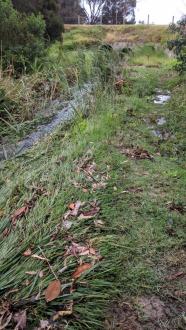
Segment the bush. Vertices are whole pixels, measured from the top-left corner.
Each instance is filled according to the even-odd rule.
[[[184,16],[181,21],[180,21],[176,24],[171,24],[170,26],[170,30],[175,33],[177,33],[177,36],[175,40],[172,40],[168,42],[168,47],[171,51],[172,49],[176,55],[178,62],[176,65],[177,72],[178,70],[181,75],[184,72],[186,72],[186,16]]]
[[[12,0],[12,1],[14,8],[20,12],[28,14],[32,14],[32,13],[36,14],[40,13],[42,14],[46,24],[46,30],[45,37],[51,41],[56,40],[60,40],[62,36],[62,32],[64,32],[64,27],[61,15],[60,14],[61,5],[59,0],[32,0],[28,1],[24,0]]]
[[[29,16],[18,12],[14,9],[11,0],[0,0],[0,38],[2,46],[2,51],[3,61],[2,66],[4,68],[10,65],[14,66],[15,71],[20,72],[24,69],[25,70],[30,70],[32,64],[36,57],[41,57],[44,53],[45,44],[44,40],[45,28],[45,23],[41,15],[35,15],[33,14]]]

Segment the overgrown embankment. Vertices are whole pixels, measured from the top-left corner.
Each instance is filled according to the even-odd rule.
[[[58,329],[140,329],[173,329],[184,328],[184,262],[185,258],[184,241],[184,182],[185,178],[184,155],[185,134],[184,129],[185,105],[184,78],[179,78],[172,70],[172,61],[157,52],[157,56],[148,53],[150,63],[144,63],[148,51],[145,46],[128,63],[115,67],[114,71],[121,78],[117,84],[111,79],[105,80],[112,72],[102,64],[100,73],[104,72],[92,96],[89,106],[89,118],[81,118],[70,127],[59,128],[56,132],[19,159],[6,162],[2,168],[0,180],[1,187],[0,196],[0,244],[1,248],[0,265],[1,281],[0,285],[2,325],[7,323],[11,329],[22,319],[28,329],[41,329],[45,328]],[[165,105],[153,104],[158,89],[171,92],[171,100]],[[158,122],[163,117],[163,125],[158,127]],[[154,129],[162,133],[158,136],[154,134]],[[111,68],[115,64],[112,57]]]
[[[34,129],[40,123],[48,121],[50,117],[57,111],[56,104],[71,98],[72,90],[74,86],[80,86],[87,81],[97,80],[97,70],[94,65],[98,56],[97,51],[100,44],[109,43],[138,44],[146,42],[164,45],[166,40],[170,37],[166,27],[156,26],[136,26],[83,26],[77,27],[71,26],[67,26],[63,44],[58,41],[46,48],[44,54],[40,58],[38,53],[35,59],[29,65],[29,72],[28,66],[25,61],[19,53],[20,49],[15,48],[19,55],[18,62],[22,67],[21,72],[16,68],[15,61],[5,67],[1,63],[0,80],[0,143],[6,146],[7,142],[19,140]],[[36,50],[35,43],[40,45],[34,38],[32,48]],[[29,54],[31,53],[23,40],[21,41]],[[17,14],[20,19],[21,15]],[[145,61],[149,59],[145,58]]]

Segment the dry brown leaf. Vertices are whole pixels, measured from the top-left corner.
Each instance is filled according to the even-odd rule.
[[[16,210],[11,217],[12,222],[15,226],[17,220],[19,219],[28,213],[29,208],[27,204],[26,206],[24,206]]]
[[[78,244],[74,242],[73,241],[71,245],[68,249],[65,255],[80,256],[84,256],[88,255],[86,256],[96,255],[96,253],[95,249],[94,249],[90,247]]]
[[[21,311],[15,314],[14,317],[14,321],[18,323],[17,324],[14,330],[22,330],[26,329],[27,317],[25,309],[24,311]]]
[[[51,282],[47,288],[45,292],[45,300],[48,302],[50,302],[54,300],[60,295],[61,289],[61,284],[59,280],[55,280]]]
[[[86,264],[83,264],[77,267],[76,271],[72,274],[72,278],[75,279],[79,278],[84,272],[91,268],[92,268],[92,264],[88,263],[84,263]]]
[[[79,219],[88,219],[86,220],[94,218],[98,213],[99,213],[100,209],[99,207],[93,207],[92,209],[88,211],[84,211],[80,214]]]
[[[26,250],[23,254],[23,256],[28,257],[32,255],[32,252],[30,248]]]
[[[74,210],[75,206],[74,202],[73,204],[72,202],[69,206],[70,211],[71,210]]]
[[[69,206],[69,210],[65,213],[64,218],[64,220],[67,220],[70,216],[72,217],[76,217],[78,215],[80,207],[84,205],[85,204],[80,201],[75,202],[77,203],[71,203]]]
[[[124,154],[132,159],[136,159],[140,160],[145,159],[153,160],[154,159],[152,155],[150,155],[150,153],[146,150],[145,150],[142,148],[136,147],[135,149],[134,147],[130,148],[126,148],[122,146],[118,146],[118,147],[120,150],[122,154]]]

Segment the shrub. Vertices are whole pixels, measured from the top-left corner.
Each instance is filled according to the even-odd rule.
[[[62,32],[64,32],[64,27],[62,18],[60,14],[61,7],[60,2],[59,0],[32,0],[28,1],[22,0],[12,0],[14,8],[20,12],[22,12],[28,14],[32,14],[32,13],[36,14],[40,13],[42,14],[46,24],[46,29],[45,34],[46,38],[52,41],[57,39],[60,40],[62,36]]]
[[[36,57],[41,57],[44,52],[44,43],[45,23],[41,15],[37,15],[37,16],[33,14],[29,16],[22,14],[18,12],[14,9],[10,0],[0,0],[0,38],[2,47],[2,51],[3,61],[2,66],[6,67],[13,64],[15,70],[19,72],[23,70],[30,70],[32,62],[34,61]]]
[[[177,72],[178,70],[181,75],[184,72],[186,72],[186,16],[185,16],[176,24],[171,24],[170,26],[170,30],[175,33],[177,33],[177,38],[168,42],[168,47],[171,51],[172,49],[176,55],[178,62],[176,65]]]

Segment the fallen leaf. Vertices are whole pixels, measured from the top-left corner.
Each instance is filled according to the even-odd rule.
[[[17,220],[19,219],[28,213],[29,208],[27,204],[26,206],[20,208],[15,211],[11,217],[12,222],[15,226]]]
[[[32,252],[30,248],[26,250],[23,254],[23,256],[28,257],[32,255]]]
[[[86,220],[94,218],[98,213],[99,213],[100,209],[99,207],[93,207],[91,210],[87,211],[83,211],[78,218],[79,219],[88,219]]]
[[[84,263],[86,264],[83,264],[77,267],[76,271],[72,274],[72,278],[75,279],[79,278],[82,274],[83,273],[89,269],[92,268],[92,264],[88,263]]]
[[[30,257],[40,260],[45,261],[49,261],[47,258],[34,254]]]
[[[45,300],[48,302],[50,302],[54,300],[60,295],[61,289],[61,284],[59,280],[55,280],[51,282],[47,288],[45,292]]]
[[[27,321],[26,311],[24,310],[25,311],[21,311],[15,314],[14,317],[14,321],[18,323],[17,324],[14,330],[22,330],[26,329],[26,325]]]
[[[75,206],[71,213],[72,216],[77,216],[80,208],[83,204],[81,201],[77,201],[75,204]]]
[[[120,148],[121,153],[126,155],[126,156],[131,158],[132,159],[136,159],[140,160],[145,159],[152,160],[154,159],[153,156],[151,156],[149,152],[146,150],[142,148],[136,147],[135,149],[134,147],[130,148],[126,148],[122,146],[118,146],[119,150]]]
[[[69,205],[70,210],[67,211],[64,216],[64,220],[67,220],[70,216],[75,217],[78,215],[80,207],[84,205],[85,204],[80,201],[75,202],[77,203],[73,203]]]
[[[185,273],[182,271],[179,272],[174,274],[170,276],[166,277],[166,279],[172,281],[170,280],[174,280],[178,278],[178,277],[185,276]]]
[[[69,206],[70,211],[71,210],[74,210],[75,206],[74,202],[73,204],[72,202]]]
[[[71,246],[70,246],[65,254],[65,256],[71,255],[74,256],[84,256],[89,255],[87,256],[96,255],[96,253],[95,249],[94,249],[90,247],[78,244],[74,242],[72,242]]]

